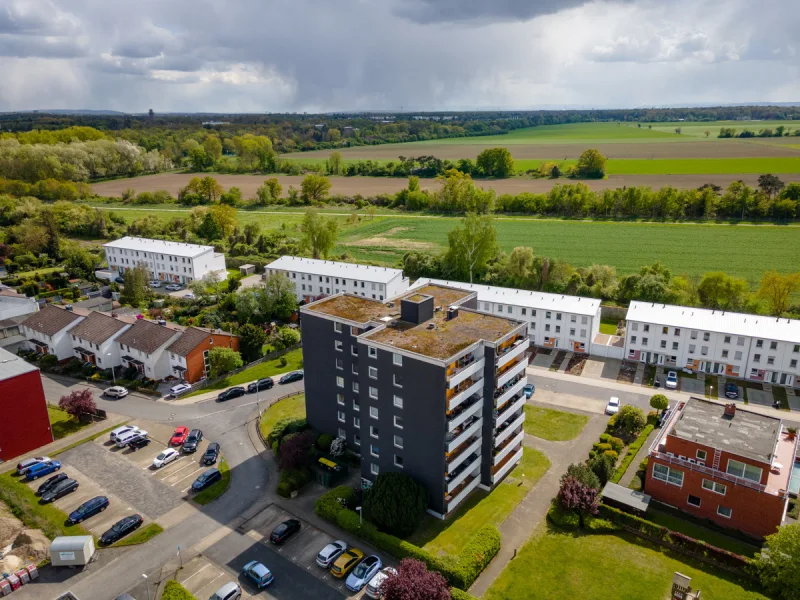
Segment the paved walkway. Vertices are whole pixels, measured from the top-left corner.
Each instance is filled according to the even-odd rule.
[[[561,476],[570,464],[586,458],[591,447],[605,429],[607,420],[603,415],[592,415],[589,421],[577,438],[566,442],[553,442],[526,435],[524,445],[545,452],[551,462],[551,466],[505,521],[499,527],[502,537],[502,543],[500,551],[468,591],[475,596],[482,596],[515,556],[517,552],[530,537],[545,517],[552,500],[557,494]]]
[[[650,447],[657,436],[661,433],[661,429],[655,428],[650,434],[645,442],[638,452],[634,459],[629,465],[627,470],[619,482],[619,486],[628,487],[636,473],[638,466],[647,455]]]

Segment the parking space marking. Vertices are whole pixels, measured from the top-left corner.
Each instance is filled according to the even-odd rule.
[[[211,563],[207,563],[197,571],[185,579],[180,583],[183,585],[187,583],[191,578],[197,575],[204,570],[210,566],[211,566]]]

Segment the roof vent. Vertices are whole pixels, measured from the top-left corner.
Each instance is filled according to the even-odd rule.
[[[448,308],[447,315],[447,320],[451,320],[457,317],[458,315],[458,306],[452,306]]]
[[[436,328],[436,324],[434,323],[430,323],[427,325],[427,329],[431,330]]]
[[[167,321],[163,319],[159,319],[158,322],[158,324],[162,326],[166,326],[167,322]]]
[[[732,419],[735,415],[736,411],[736,407],[735,403],[730,403],[725,405],[724,414],[727,417],[731,417]]]
[[[71,304],[67,304],[65,307],[65,308],[68,312],[72,312],[73,310],[73,306]]]

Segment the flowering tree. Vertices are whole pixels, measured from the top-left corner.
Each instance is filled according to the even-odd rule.
[[[561,486],[558,493],[557,498],[563,509],[577,512],[583,514],[587,513],[595,516],[598,512],[598,506],[597,489],[591,488],[574,477],[568,476],[562,480]]]
[[[439,572],[429,571],[424,563],[415,559],[406,558],[401,561],[396,574],[390,575],[382,584],[383,600],[451,600],[451,595],[446,580]]]
[[[96,404],[94,400],[92,391],[88,389],[73,390],[70,394],[61,397],[59,401],[59,408],[76,418],[83,413],[94,413],[96,410]]]
[[[341,437],[337,437],[332,441],[330,448],[330,452],[331,456],[335,457],[339,457],[343,455],[346,449],[346,440]]]
[[[310,452],[314,442],[314,433],[310,430],[288,435],[281,443],[278,450],[279,458],[279,465],[281,470],[290,469],[296,469],[306,466],[309,460]]]

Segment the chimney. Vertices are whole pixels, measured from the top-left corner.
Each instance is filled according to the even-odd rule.
[[[735,403],[730,403],[725,405],[724,416],[733,418],[735,415],[736,411],[736,407]]]

